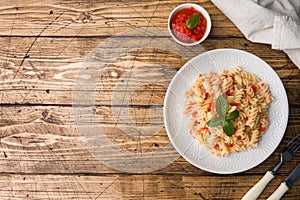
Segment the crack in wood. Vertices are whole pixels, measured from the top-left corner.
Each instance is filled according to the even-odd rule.
[[[16,72],[13,77],[13,79],[15,79],[21,68],[25,60],[25,59],[29,58],[29,53],[31,49],[40,36],[44,31],[48,29],[49,25],[50,26],[61,17],[64,12],[63,10],[63,12],[59,14],[56,18],[43,28],[40,32],[34,39],[30,46],[28,48]]]

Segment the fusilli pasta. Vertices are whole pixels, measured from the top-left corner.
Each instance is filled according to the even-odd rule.
[[[268,117],[268,108],[273,99],[267,84],[263,83],[260,83],[260,79],[250,73],[243,71],[238,67],[231,70],[224,70],[218,73],[214,73],[200,74],[188,91],[185,93],[186,100],[184,115],[191,114],[191,119],[188,125],[191,135],[202,144],[204,144],[210,149],[212,153],[218,156],[226,156],[231,153],[244,151],[248,148],[252,148],[256,147],[261,137],[266,131],[269,124]],[[229,105],[228,112],[229,113],[236,109],[240,112],[238,118],[233,121],[234,127],[234,134],[231,136],[226,135],[220,126],[219,127],[211,128],[206,125],[208,121],[217,115],[216,110],[216,100],[219,95],[224,96]]]

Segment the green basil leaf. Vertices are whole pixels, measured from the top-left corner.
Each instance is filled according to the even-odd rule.
[[[222,118],[213,118],[207,122],[207,126],[211,127],[215,127],[219,126],[223,124],[223,120],[225,119]]]
[[[190,29],[194,29],[197,25],[199,22],[201,18],[201,15],[198,13],[194,15],[189,18],[186,22],[187,27]]]
[[[228,136],[232,136],[234,132],[234,125],[232,121],[228,120],[224,120],[223,125],[223,130]]]
[[[220,95],[216,101],[216,109],[217,115],[218,113],[221,117],[225,117],[228,109],[228,104],[225,98],[221,95]]]
[[[236,109],[230,113],[226,116],[226,120],[232,120],[237,119],[239,115],[239,111]]]

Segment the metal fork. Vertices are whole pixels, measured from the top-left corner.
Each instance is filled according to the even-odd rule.
[[[289,161],[292,160],[292,159],[294,155],[300,148],[300,134],[299,134],[295,137],[286,145],[281,154],[281,162],[270,172],[274,175],[276,175],[277,172],[281,167],[284,163]]]
[[[293,158],[295,154],[300,148],[300,133],[296,136],[290,141],[288,143],[284,148],[281,154],[281,160],[279,164],[270,171],[266,172],[266,174],[246,193],[242,199],[243,200],[256,200],[258,197],[262,192],[268,183],[274,178],[276,174],[283,164],[289,161]]]

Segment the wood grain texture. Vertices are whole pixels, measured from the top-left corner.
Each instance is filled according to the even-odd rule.
[[[27,38],[28,40],[12,37],[11,42],[21,45],[6,51],[0,52],[1,79],[0,78],[1,99],[2,103],[11,104],[64,104],[72,105],[72,95],[78,74],[90,52],[93,51],[97,44],[101,44],[102,39],[87,40],[80,38],[71,39],[61,38],[58,39],[46,38],[36,42],[36,46],[32,47],[28,57],[23,61],[24,52],[26,52],[33,39]],[[167,68],[177,70],[183,66],[186,60],[176,54],[172,54],[155,50],[147,52],[139,52],[139,56],[136,58],[136,52],[129,52],[127,56],[115,61],[106,67],[100,67],[105,69],[98,75],[103,78],[98,82],[97,90],[102,94],[97,97],[96,104],[111,105],[111,97],[116,85],[122,80],[121,76],[131,71],[131,63],[135,63],[135,67],[141,65],[158,64]],[[256,55],[263,59],[275,69],[282,81],[288,93],[291,102],[295,102],[298,96],[297,90],[300,84],[299,78],[300,73],[296,66],[289,60],[285,54],[279,51],[271,50],[268,45],[254,44],[242,38],[232,39],[226,38],[221,40],[217,39],[208,40],[203,46],[206,50],[210,50],[218,48],[237,48],[247,51]],[[160,72],[153,67],[151,72],[156,73],[150,76],[148,68],[140,72],[141,80],[145,75],[149,81],[155,83],[160,77]],[[155,104],[162,103],[161,100],[164,95],[166,88],[153,85],[145,91],[153,91],[160,96]],[[172,74],[167,74],[163,77],[167,82],[173,78]],[[0,38],[0,44],[6,45],[8,38]],[[45,50],[46,46],[54,50]],[[141,92],[146,88],[138,88]],[[25,91],[22,93],[18,92],[21,90]],[[73,50],[78,48],[78,52]],[[22,66],[19,65],[22,61]],[[101,93],[101,90],[105,91]]]
[[[115,171],[98,162],[96,158],[87,150],[76,129],[75,117],[72,113],[72,108],[68,107],[44,106],[31,106],[29,107],[18,107],[14,108],[8,107],[3,107],[2,112],[7,113],[2,115],[0,127],[1,133],[0,156],[1,169],[7,172],[45,173],[115,173]],[[107,137],[117,146],[133,153],[140,152],[155,152],[169,143],[169,140],[162,124],[146,124],[147,119],[143,122],[135,121],[129,116],[132,120],[131,124],[117,124],[113,118],[100,114],[103,113],[109,113],[103,106],[96,108],[96,113],[99,113],[98,121],[88,116],[87,117],[88,124],[100,126]],[[168,167],[153,173],[163,173],[180,174],[185,173],[208,174],[193,167],[182,159],[178,159],[175,163]],[[244,173],[255,174],[264,171],[266,167],[269,169],[273,168],[280,160],[280,151],[292,136],[289,134],[283,140],[277,151],[273,154],[271,158],[266,160],[264,164]],[[123,128],[133,128],[136,126],[144,126],[150,129],[155,129],[161,127],[158,133],[151,137],[132,137],[125,132]],[[287,166],[281,170],[281,174],[288,174],[294,164],[289,167]],[[298,123],[294,130],[288,129],[287,132],[293,132],[300,128]],[[142,111],[136,113],[141,115],[137,119],[144,118]],[[295,163],[299,162],[300,158],[296,156],[293,161]],[[163,117],[158,114],[158,118]],[[142,150],[138,147],[143,146]]]
[[[225,199],[229,197],[234,200],[240,199],[244,192],[251,186],[248,181],[242,176],[233,176],[229,181],[227,177],[217,176],[199,176],[195,175],[191,176],[183,175],[176,176],[168,175],[99,175],[95,176],[87,175],[9,175],[0,177],[4,181],[10,184],[6,184],[0,183],[1,189],[0,194],[2,198],[9,199],[75,199],[79,200],[84,199],[201,199],[205,200],[210,199]],[[273,191],[267,188],[258,199],[266,199]],[[297,199],[296,195],[288,191],[285,196],[289,199]],[[280,180],[276,180],[270,184],[273,188],[280,184]],[[251,179],[258,180],[261,176],[253,175]],[[193,181],[197,178],[197,182]]]
[[[2,4],[0,12],[2,17],[0,21],[0,29],[1,35],[20,36],[48,36],[79,37],[110,36],[120,32],[127,31],[140,27],[153,27],[166,28],[169,13],[178,5],[184,2],[184,1],[102,1],[92,1],[94,2],[79,1],[66,3],[65,1],[48,1],[42,3],[34,1],[22,2],[16,4],[10,1]],[[208,1],[188,1],[190,2],[199,3],[208,10],[211,15],[214,28],[210,36],[223,37],[228,35],[240,37],[243,36],[232,23],[223,23],[226,18],[213,4]]]
[[[157,1],[136,0],[122,1],[117,0],[107,1],[102,0],[96,1],[74,0],[69,1],[51,0],[40,1],[31,0],[29,1],[1,1],[0,7],[0,72],[0,199],[81,199],[194,199],[211,200],[240,199],[264,174],[268,170],[273,168],[280,160],[280,153],[286,143],[300,131],[300,106],[299,101],[300,71],[283,52],[271,49],[270,45],[253,43],[245,39],[235,25],[208,0],[192,1],[169,0]],[[177,154],[178,158],[166,167],[147,173],[128,173],[114,169],[99,161],[88,149],[78,130],[78,117],[83,116],[87,126],[98,126],[115,146],[132,153],[145,154],[149,152],[156,152],[170,143],[163,122],[162,111],[167,84],[188,59],[199,53],[183,48],[181,52],[189,57],[182,57],[172,49],[147,48],[128,50],[125,55],[102,60],[105,64],[94,87],[95,98],[94,102],[95,106],[83,108],[81,115],[74,113],[74,94],[87,94],[76,87],[80,78],[79,73],[90,54],[97,48],[101,52],[108,52],[108,47],[100,45],[112,36],[132,41],[136,45],[141,44],[141,40],[160,43],[172,40],[167,32],[167,19],[170,12],[178,5],[187,2],[197,3],[207,9],[212,19],[213,28],[208,38],[201,46],[205,51],[221,48],[234,48],[244,50],[259,56],[274,69],[284,84],[289,101],[289,118],[288,125],[284,138],[274,153],[260,165],[247,171],[231,175],[223,175],[213,174],[196,168]],[[265,190],[259,199],[266,199],[279,185],[300,161],[299,152],[292,161],[281,168],[278,175]],[[130,33],[138,28],[163,30],[158,35],[133,38]],[[134,82],[127,82],[126,87],[115,89],[124,83],[125,74],[136,72],[138,81],[147,79],[151,84],[141,86]],[[298,180],[282,199],[287,200],[300,200],[300,183]],[[126,133],[125,128],[132,130],[137,127],[144,127],[149,135],[134,137]],[[129,161],[127,157],[114,157],[120,162]],[[129,99],[124,99],[124,91],[132,93]],[[118,115],[112,115],[114,109],[118,111]],[[167,71],[161,71],[159,67],[164,67]],[[138,68],[145,65],[149,68]],[[107,157],[114,156],[108,153]]]

